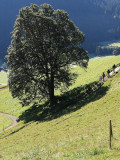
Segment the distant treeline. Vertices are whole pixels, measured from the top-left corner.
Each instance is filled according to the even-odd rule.
[[[41,3],[49,3],[56,9],[62,9],[68,12],[71,20],[75,23],[75,24],[85,35],[85,43],[83,44],[85,49],[88,50],[90,57],[92,53],[95,53],[97,44],[100,42],[107,41],[112,41],[114,40],[119,41],[120,39],[120,0],[67,0],[69,1],[61,0],[56,0],[58,1],[52,0],[45,0],[44,2],[42,1],[36,1],[33,3],[38,3],[39,6]],[[10,32],[13,30],[13,27],[16,16],[19,12],[19,9],[27,5],[28,7],[33,1],[31,0],[27,1],[21,0],[20,2],[13,0],[6,2],[9,7],[7,10],[6,14],[4,14],[5,8],[1,7],[1,15],[5,15],[4,16],[0,16],[0,20],[1,24],[0,29],[0,59],[4,60],[4,58],[7,53],[7,49],[10,44],[11,38]],[[1,1],[1,6],[4,6],[4,1]],[[8,24],[9,21],[9,26]]]
[[[120,55],[120,47],[116,47],[102,46],[98,46],[96,50],[96,54],[97,56],[101,56],[114,55]]]

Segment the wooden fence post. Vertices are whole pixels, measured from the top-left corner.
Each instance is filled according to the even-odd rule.
[[[4,123],[3,125],[3,133],[4,131]]]
[[[112,141],[113,134],[112,127],[112,123],[110,119],[110,126],[109,124],[110,132],[110,145],[109,143],[110,147],[111,150],[112,147],[112,143],[111,145]]]

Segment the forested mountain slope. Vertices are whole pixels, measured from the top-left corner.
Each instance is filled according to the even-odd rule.
[[[23,0],[19,1],[13,0],[10,1],[6,0],[1,0],[0,4],[1,8],[0,13],[0,43],[0,59],[3,59],[6,54],[7,48],[9,45],[11,40],[10,35],[10,33],[13,29],[14,22],[19,12],[20,8],[25,7],[23,6],[28,6],[32,3],[36,3],[36,4],[40,5],[43,3],[48,3],[52,5],[55,9],[61,9],[65,10],[69,13],[70,17],[75,23],[79,28],[81,30],[82,30],[85,35],[86,40],[85,41],[84,47],[91,53],[95,51],[95,46],[98,42],[105,41],[119,40],[120,30],[120,1],[118,0],[66,0],[56,0],[58,1],[52,0],[40,0],[42,1],[36,0],[31,0],[27,1]]]
[[[114,15],[119,15],[120,13],[120,4],[119,0],[90,0],[91,2],[91,3],[95,4],[95,5],[100,7],[104,9],[106,13],[107,12],[111,12],[113,16]]]

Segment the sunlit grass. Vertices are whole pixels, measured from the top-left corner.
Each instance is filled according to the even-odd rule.
[[[98,81],[103,72],[105,71],[105,74],[107,74],[107,70],[108,68],[112,68],[113,64],[117,64],[120,63],[120,56],[107,56],[109,57],[105,56],[107,57],[100,57],[102,58],[97,57],[97,58],[90,59],[88,66],[89,67],[85,70],[79,67],[74,68],[73,67],[72,72],[74,72],[78,74],[78,77],[75,82],[70,88],[79,87],[77,86],[88,84],[95,81]]]
[[[120,129],[120,117],[119,119],[120,111],[120,101],[119,97],[120,93],[120,86],[118,85],[120,82],[120,72],[119,75],[108,81],[105,85],[106,86],[112,85],[105,96],[95,101],[88,103],[87,105],[73,113],[63,115],[63,116],[58,118],[51,121],[45,122],[34,123],[13,135],[7,138],[0,141],[1,147],[0,151],[0,155],[7,160],[12,159],[16,160],[27,159],[35,160],[33,159],[52,159],[56,160],[60,159],[84,159],[89,160],[93,159],[97,160],[108,159],[116,159],[119,157],[120,143],[119,145]],[[109,121],[111,118],[113,125],[113,131],[114,137],[112,145],[113,150],[109,150]],[[77,105],[79,108],[80,102]],[[4,144],[4,146],[1,145]]]
[[[120,136],[120,76],[120,72],[112,78],[111,78],[102,86],[107,88],[106,93],[103,93],[97,97],[89,98],[91,100],[82,105],[83,102],[79,101],[74,105],[72,105],[61,111],[63,114],[59,117],[50,121],[46,121],[34,122],[32,124],[16,133],[4,139],[0,139],[0,154],[2,159],[9,160],[27,160],[25,159],[34,160],[40,160],[38,159],[47,160],[76,160],[80,159],[89,160],[93,159],[96,160],[110,159],[115,160],[119,159],[120,143],[119,144]],[[78,72],[78,77],[76,81],[70,88],[70,89],[99,80],[99,77],[103,71],[105,71],[114,64],[120,63],[120,56],[112,57],[108,57],[91,59],[88,67],[87,71],[84,70],[78,67],[72,69],[72,72]],[[0,111],[16,115],[21,115],[24,110],[28,108],[22,108],[18,101],[18,100],[12,98],[7,88],[6,90],[0,91]],[[112,150],[109,149],[109,121],[111,118],[113,125],[113,132],[114,138],[112,142]],[[34,109],[32,113],[34,115]]]
[[[11,125],[12,125],[13,121],[12,119],[3,115],[0,115],[0,132],[4,131],[5,129]]]
[[[2,72],[4,71],[0,72],[0,84],[7,84],[8,83],[7,72]]]
[[[8,88],[5,89],[1,91],[0,92],[0,112],[7,113],[12,115],[19,116],[22,112],[23,111],[29,107],[22,107],[20,103],[19,104],[19,100],[15,99],[12,98],[11,93],[10,93]]]
[[[112,43],[108,46],[111,47],[120,47],[120,43]]]
[[[0,85],[0,89],[2,89],[8,86],[6,85]]]

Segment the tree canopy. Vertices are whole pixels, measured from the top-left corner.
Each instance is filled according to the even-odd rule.
[[[61,85],[69,87],[74,79],[74,75],[70,71],[70,64],[75,63],[83,67],[87,67],[89,59],[87,51],[79,47],[84,41],[84,35],[75,25],[69,18],[69,15],[63,10],[54,10],[50,4],[44,4],[40,7],[32,3],[30,7],[25,7],[21,9],[17,18],[14,25],[14,29],[12,33],[12,40],[10,45],[8,49],[8,53],[7,57],[9,68],[9,88],[11,92],[13,97],[17,97],[21,101],[23,105],[27,105],[34,102],[39,101],[44,98],[49,99],[51,104],[54,102],[54,90],[59,88]]]

